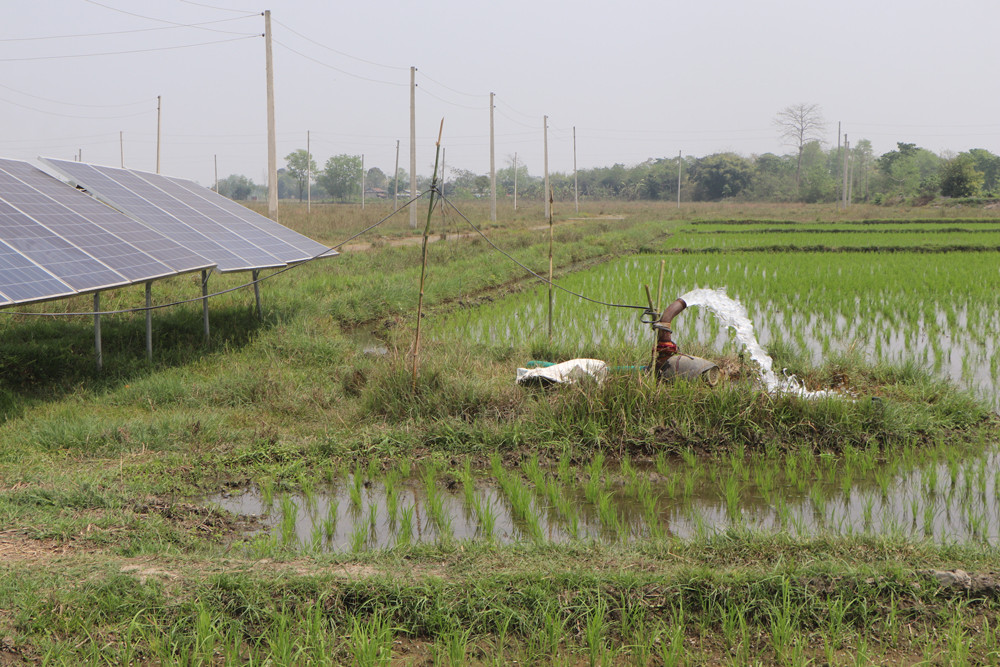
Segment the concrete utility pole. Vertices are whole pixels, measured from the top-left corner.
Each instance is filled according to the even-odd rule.
[[[573,153],[574,175],[574,191],[575,211],[578,215],[579,211],[578,186],[577,156],[576,143],[576,130],[574,125],[573,127]]]
[[[841,146],[841,122],[838,120],[837,142],[837,162],[838,166],[842,159]],[[838,208],[840,207],[840,203],[842,199],[842,192],[839,191],[841,184],[838,182],[837,186],[838,190]]]
[[[159,174],[161,169],[161,96],[157,96],[157,134],[156,157],[156,173]]]
[[[362,210],[366,209],[365,208],[365,197],[366,179],[366,175],[364,165],[364,153],[361,156],[361,200]]]
[[[843,207],[845,210],[848,206],[848,190],[847,186],[849,153],[849,147],[848,136],[845,132],[844,137],[844,150],[843,173],[843,184],[842,191]]]
[[[549,218],[551,214],[551,205],[550,201],[551,197],[549,186],[548,154],[547,137],[547,115],[543,117],[543,135],[544,157],[544,193],[543,197],[545,202],[545,217]]]
[[[515,212],[517,209],[517,154],[515,151],[513,162],[513,168],[514,172],[513,179],[514,180],[513,187],[513,207]]]
[[[400,141],[397,139],[396,150],[395,170],[393,175],[394,189],[394,195],[393,210],[395,211],[398,207],[398,181],[399,159]]]
[[[495,156],[494,113],[494,93],[490,92],[490,173],[491,195],[491,222],[496,222],[497,218],[496,183]]]
[[[682,153],[680,150],[678,153],[678,172],[677,195],[677,208],[680,208],[681,198],[681,185],[682,163],[683,165],[682,157]]]
[[[410,185],[410,198],[416,197],[417,187],[416,164],[416,133],[415,129],[416,125],[415,116],[415,67],[410,67]],[[414,200],[410,205],[409,215],[411,228],[416,228],[417,224],[417,216],[416,203]]]
[[[273,69],[271,28],[271,19],[270,10],[264,10],[265,24],[266,76],[266,92],[268,147],[268,215],[273,220],[278,221],[278,208],[276,138],[274,100]]]
[[[311,213],[311,138],[311,131],[307,130],[307,214]]]

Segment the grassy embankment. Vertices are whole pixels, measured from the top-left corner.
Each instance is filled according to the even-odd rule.
[[[0,657],[75,663],[255,661],[375,664],[390,654],[398,661],[534,662],[775,663],[956,661],[997,657],[995,581],[985,576],[962,586],[944,585],[923,570],[995,571],[1000,560],[988,541],[950,546],[877,535],[793,537],[732,530],[681,541],[666,533],[641,539],[552,544],[540,538],[506,546],[491,540],[400,545],[387,551],[317,552],[285,544],[242,544],[235,518],[190,502],[200,492],[251,484],[286,489],[313,488],[349,469],[365,468],[373,478],[405,461],[430,462],[458,478],[467,455],[476,474],[488,475],[493,453],[507,462],[508,476],[522,477],[516,465],[534,453],[553,463],[567,457],[581,468],[598,452],[639,457],[665,453],[669,462],[765,469],[778,466],[791,453],[800,457],[862,454],[871,465],[906,466],[924,450],[960,455],[992,446],[996,425],[984,406],[913,369],[870,368],[845,357],[805,373],[813,386],[850,383],[861,400],[807,402],[761,395],[741,371],[716,391],[697,384],[657,386],[636,376],[549,394],[514,387],[513,367],[531,357],[564,358],[581,353],[538,340],[525,347],[455,339],[426,340],[416,392],[412,391],[406,352],[411,339],[419,247],[385,247],[315,263],[264,283],[265,321],[255,322],[247,291],[221,297],[212,304],[213,338],[202,343],[198,304],[156,315],[155,362],[144,362],[142,315],[117,318],[104,325],[106,371],[92,372],[90,319],[41,321],[26,317],[6,318],[0,450]],[[433,244],[427,297],[434,317],[528,285],[521,272],[477,241]],[[617,255],[660,248],[674,209],[627,209],[625,219],[570,222],[557,228],[557,264],[563,272]],[[546,267],[547,238],[526,219],[492,237],[536,271]],[[306,221],[299,211],[283,221],[328,242],[342,240],[345,224],[318,211]],[[196,280],[185,278],[156,286],[160,302],[197,294]],[[597,344],[582,352],[615,361],[635,361],[636,351]],[[686,216],[753,216],[744,208],[683,211]],[[141,292],[110,294],[105,303],[138,306]],[[363,354],[372,339],[390,350],[384,357]],[[815,219],[818,209],[796,208],[786,218]],[[239,277],[218,277],[213,287],[238,284]],[[43,308],[71,310],[83,304],[58,302]],[[618,212],[609,204],[590,214]],[[770,207],[760,217],[784,216]]]

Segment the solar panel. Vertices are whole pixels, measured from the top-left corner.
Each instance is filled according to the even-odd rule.
[[[205,234],[173,216],[113,178],[89,164],[51,159],[42,159],[63,173],[75,183],[83,187],[105,202],[216,264],[219,271],[240,271],[258,267],[248,265],[246,260],[238,256]],[[124,170],[115,170],[125,175],[138,179]]]
[[[223,196],[192,181],[184,179],[167,177],[169,181],[181,186],[213,204],[293,246],[303,252],[308,259],[319,256],[328,257],[335,257],[338,253],[328,247],[252,211],[228,198]]]
[[[161,175],[129,170],[176,199],[251,243],[284,262],[300,262],[310,258],[306,253],[283,240],[244,220],[240,217],[220,207],[170,179]]]
[[[0,290],[5,300],[4,306],[12,302],[25,302],[70,296],[76,293],[73,289],[5,243],[0,240]]]
[[[47,197],[82,216],[98,227],[126,242],[178,273],[211,268],[213,263],[163,235],[139,223],[76,189],[71,187],[25,162],[20,161],[0,159],[0,169],[15,177]],[[147,277],[155,277],[155,271]]]
[[[193,209],[134,173],[126,170],[99,166],[94,166],[98,171],[112,178],[153,204],[220,244],[231,252],[244,260],[243,269],[280,268],[286,264],[242,237]]]
[[[0,236],[6,244],[46,270],[77,291],[91,291],[124,285],[130,282],[119,274],[4,201],[0,195]]]
[[[161,277],[176,273],[173,269],[103,229],[84,217],[48,197],[4,170],[6,160],[0,160],[0,191],[4,200],[52,232],[93,257],[131,281]],[[87,198],[81,192],[80,197]]]

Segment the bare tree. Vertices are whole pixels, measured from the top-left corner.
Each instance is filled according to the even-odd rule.
[[[780,135],[786,142],[797,147],[796,184],[798,186],[800,179],[801,162],[804,147],[806,143],[815,140],[821,141],[826,124],[823,118],[821,108],[816,104],[799,103],[799,104],[789,106],[778,112],[774,122],[775,126],[779,129]]]

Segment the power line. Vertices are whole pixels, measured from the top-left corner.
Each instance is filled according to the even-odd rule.
[[[337,54],[354,60],[375,66],[393,70],[408,71],[408,67],[388,65],[366,59],[343,52],[328,46],[305,35],[295,30],[286,24],[272,17],[272,21],[299,37],[313,44]]]
[[[273,38],[272,35],[272,42],[303,58],[311,61],[317,64],[345,75],[358,79],[387,85],[403,87],[408,84],[403,83],[381,80],[363,76],[344,70],[307,55]]]
[[[201,27],[205,25],[238,20],[258,16],[258,14],[252,14],[239,17],[198,23],[184,24],[175,24],[166,26],[115,31],[72,34],[57,35],[13,38],[1,38],[0,42],[14,42],[33,41],[87,37],[104,36],[138,33],[153,31],[168,30],[189,27]],[[217,32],[225,32],[229,33],[231,31],[214,31]],[[241,34],[233,32],[229,34]]]
[[[126,114],[106,116],[80,116],[77,114],[70,114],[44,110],[26,105],[3,98],[0,98],[0,102],[4,102],[15,106],[35,112],[54,116],[84,120],[102,120],[127,118],[148,114],[155,109],[152,108],[142,111]]]
[[[417,85],[417,90],[444,103],[455,107],[472,110],[476,110],[478,111],[483,110],[484,107],[477,107],[455,103],[439,96]],[[488,105],[486,107],[488,110]]]
[[[150,104],[150,99],[139,100],[134,102],[118,104],[101,104],[103,105],[68,102],[65,102],[35,95],[18,90],[0,83],[0,87],[15,93],[50,103],[72,106],[90,108],[118,108],[132,106],[136,106],[140,104]]]
[[[193,1],[194,0],[177,0],[183,3],[222,11],[227,11],[231,12],[240,13],[244,12],[246,10],[228,8],[215,6]],[[256,16],[261,14],[257,14],[253,14]]]
[[[418,70],[421,76],[438,85],[454,93],[470,97],[475,97],[480,98],[488,96],[484,94],[479,94],[467,93],[450,87],[442,83],[427,75],[422,70]]]
[[[52,56],[44,56],[9,58],[0,58],[0,62],[15,62],[49,60],[69,58],[81,58],[102,56],[130,54],[174,50],[234,42],[251,38],[258,38],[264,36],[261,34],[254,34],[234,38],[191,44],[141,49],[107,52],[80,54],[75,54]]]
[[[179,27],[197,27],[200,29],[213,32],[217,32],[229,34],[239,34],[231,31],[216,30],[211,28],[206,28],[191,24],[190,25],[159,18],[139,14],[107,5],[95,0],[84,0],[84,1],[97,6],[113,11],[137,18],[163,23]],[[253,16],[260,15],[255,13]]]

